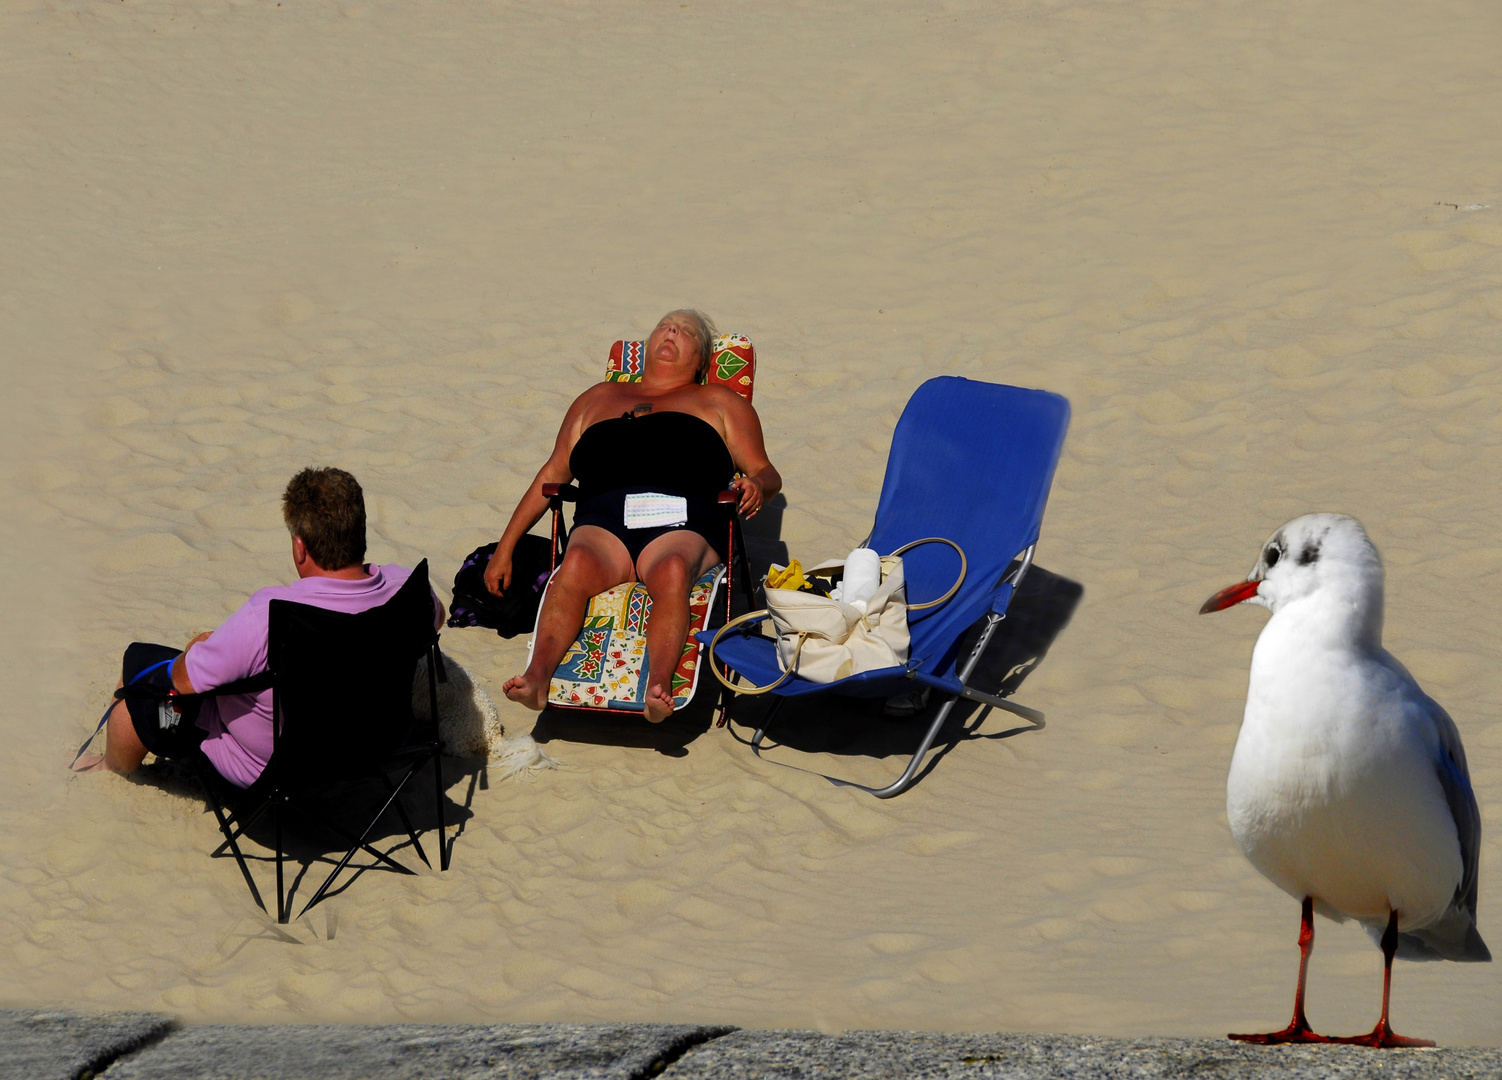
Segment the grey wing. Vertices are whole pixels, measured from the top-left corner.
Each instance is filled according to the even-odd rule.
[[[1491,960],[1490,953],[1476,928],[1481,817],[1469,776],[1466,756],[1457,727],[1444,709],[1426,696],[1425,702],[1438,739],[1440,752],[1435,766],[1436,774],[1455,824],[1463,865],[1463,874],[1449,909],[1436,923],[1412,934],[1404,933],[1399,955],[1412,959]]]
[[[1474,916],[1477,908],[1479,855],[1481,836],[1481,817],[1470,779],[1465,752],[1457,727],[1444,709],[1431,700],[1429,704],[1440,742],[1441,755],[1436,767],[1437,775],[1456,825],[1463,862],[1463,876],[1456,897]]]

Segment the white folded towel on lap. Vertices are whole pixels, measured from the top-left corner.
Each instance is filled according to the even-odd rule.
[[[624,510],[624,526],[629,529],[668,527],[686,524],[688,520],[687,501],[685,497],[648,492],[626,495]]]

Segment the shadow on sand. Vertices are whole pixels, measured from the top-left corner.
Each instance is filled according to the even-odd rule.
[[[762,745],[763,752],[782,747],[803,753],[875,758],[912,756],[944,700],[936,692],[919,710],[894,717],[885,700],[826,697],[788,699],[779,711]],[[976,689],[996,696],[1011,697],[1038,666],[1070,620],[1083,594],[1083,586],[1034,564],[1010,604],[1006,617],[989,641],[969,680]],[[1008,723],[1001,731],[980,731],[992,710],[990,706],[962,701],[953,709],[936,739],[933,751],[913,781],[918,784],[957,744],[982,739],[999,740],[1038,729],[1029,722]],[[731,717],[737,726],[755,731],[766,718],[773,702],[755,698],[740,700]],[[967,656],[980,632],[977,625],[963,639],[959,655]],[[749,745],[750,733],[734,732],[735,739]],[[1017,719],[1004,713],[1003,720]]]
[[[906,716],[891,716],[884,701],[829,697],[787,699],[763,748],[781,747],[800,752],[876,758],[913,754],[942,703],[937,694],[922,707]],[[982,691],[1009,698],[1040,663],[1070,620],[1084,592],[1082,585],[1034,564],[1011,602],[1007,616],[981,655],[970,682]],[[540,715],[532,734],[539,743],[557,740],[654,749],[669,756],[687,756],[689,745],[712,726],[719,700],[719,684],[705,675],[689,705],[660,725],[647,724],[638,714],[611,715],[549,708]],[[980,731],[992,708],[963,702],[951,712],[929,758],[914,782],[920,782],[951,749],[965,741],[1009,738],[1035,728],[1029,723],[1008,724],[1002,731]],[[732,712],[732,736],[746,745],[773,703],[771,697],[738,699]],[[961,656],[969,654],[979,630],[972,629],[961,647]]]
[[[283,818],[283,852],[288,907],[296,915],[351,846],[335,831],[292,811]],[[447,849],[450,856],[473,816],[474,794],[490,786],[486,761],[447,757],[442,758]],[[314,805],[316,813],[356,836],[360,833],[386,797],[378,782],[332,784]],[[433,869],[440,864],[432,767],[424,767],[407,785],[399,798]],[[206,791],[191,765],[184,761],[156,759],[130,776],[131,781],[201,805],[203,814],[213,817]],[[265,903],[275,908],[275,837],[272,817],[268,811],[238,839]],[[422,872],[423,864],[394,808],[383,814],[367,838],[367,842],[414,872]],[[401,874],[362,850],[356,854],[324,899],[342,894],[367,872]],[[240,876],[216,823],[214,845],[203,853],[216,861],[215,871]],[[229,786],[220,782],[221,799]]]

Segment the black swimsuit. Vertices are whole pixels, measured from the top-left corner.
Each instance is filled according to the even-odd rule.
[[[650,541],[676,529],[687,529],[701,535],[713,550],[720,551],[725,543],[725,517],[716,500],[734,475],[734,462],[721,436],[712,425],[696,416],[679,412],[648,413],[640,417],[629,414],[596,423],[584,430],[571,452],[569,466],[580,490],[573,526],[592,525],[606,529],[623,542],[634,564]],[[686,525],[630,529],[623,524],[626,495],[650,492],[687,498]]]

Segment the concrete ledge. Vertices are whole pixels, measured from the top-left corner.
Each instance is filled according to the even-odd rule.
[[[855,1031],[830,1036],[816,1032],[741,1030],[692,1049],[664,1072],[663,1080],[713,1077],[717,1080],[865,1080],[1004,1077],[1008,1080],[1150,1080],[1191,1077],[1195,1080],[1301,1080],[1305,1078],[1449,1080],[1502,1076],[1502,1050],[1489,1048],[1443,1048],[1432,1050],[1376,1050],[1340,1046],[1254,1047],[1221,1040],[1151,1039],[1124,1040],[1078,1036]]]
[[[208,1025],[181,1028],[163,1040],[115,1063],[102,1074],[103,1080],[390,1080],[496,1078],[508,1080],[628,1080],[652,1076],[690,1047],[732,1030],[725,1027],[631,1024],[445,1025],[398,1024],[394,1025],[302,1025],[256,1026]]]
[[[1014,1080],[1324,1080],[1459,1080],[1502,1077],[1502,1049],[1470,1048],[1383,1051],[1333,1046],[1261,1048],[1215,1039],[1118,1039],[1055,1035],[862,1031],[832,1034],[795,1030],[756,1031],[704,1025],[606,1024],[175,1026],[169,1017],[140,1013],[74,1013],[0,1010],[0,1080],[225,1080],[418,1080],[490,1078],[513,1080],[689,1080],[965,1080],[987,1078]]]
[[[89,1014],[25,1010],[0,1010],[0,1080],[76,1080],[99,1070],[123,1054],[162,1037],[175,1026],[171,1018],[160,1014],[113,1012]]]

